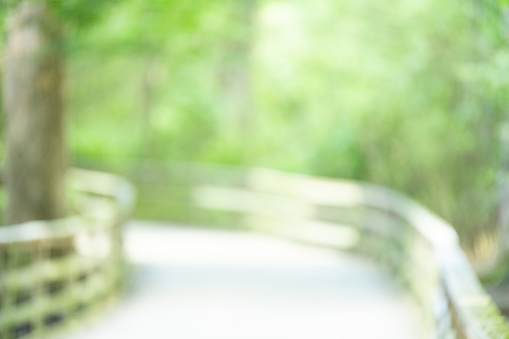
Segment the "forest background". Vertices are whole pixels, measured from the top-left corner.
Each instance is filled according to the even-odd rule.
[[[499,237],[500,211],[504,204],[504,185],[509,165],[509,113],[506,108],[509,100],[509,55],[506,4],[492,0],[452,1],[420,0],[360,1],[334,0],[212,0],[180,1],[110,0],[85,2],[71,1],[56,6],[66,24],[68,136],[74,164],[122,171],[127,164],[147,162],[204,162],[230,165],[267,167],[321,176],[348,178],[384,185],[401,191],[420,201],[455,226],[465,247],[479,256]],[[4,1],[0,10],[2,20],[9,15],[9,1]]]

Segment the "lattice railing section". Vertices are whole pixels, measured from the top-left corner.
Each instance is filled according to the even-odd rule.
[[[259,169],[237,169],[185,164],[168,168],[146,167],[143,171],[144,175],[137,180],[141,191],[157,194],[159,203],[164,205],[165,216],[172,215],[174,219],[183,222],[214,224],[223,226],[242,225],[246,228],[274,233],[319,245],[350,250],[369,255],[388,267],[405,282],[420,303],[432,338],[492,339],[509,338],[509,329],[504,319],[482,287],[458,244],[457,235],[451,226],[408,198],[388,189],[355,182],[328,180]]]
[[[122,258],[121,226],[133,201],[133,190],[128,183],[119,178],[101,173],[78,170],[73,170],[69,176],[69,191],[72,214],[69,218],[53,221],[36,221],[18,225],[0,227],[0,339],[23,338],[43,338],[49,333],[75,321],[91,310],[104,303],[119,287],[124,269]]]

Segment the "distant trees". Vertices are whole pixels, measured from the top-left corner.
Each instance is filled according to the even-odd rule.
[[[494,33],[492,23],[476,26],[489,11],[476,11],[469,2],[398,1],[388,7],[375,0],[356,2],[345,0],[294,1],[218,0],[177,1],[155,0],[127,0],[119,2],[114,11],[106,12],[104,6],[117,0],[40,0],[63,22],[69,34],[97,19],[100,13],[110,14],[90,30],[74,37],[70,62],[75,80],[70,87],[74,151],[83,161],[111,157],[150,157],[163,160],[194,161],[260,165],[321,175],[359,179],[394,187],[416,197],[458,227],[465,245],[475,247],[478,231],[496,224],[496,182],[499,152],[495,131],[507,101],[509,52],[505,46],[493,47],[502,29]],[[250,155],[245,155],[246,141],[255,119],[257,135],[249,140]],[[256,120],[252,112],[254,103],[257,107]],[[23,173],[11,169],[11,175]]]

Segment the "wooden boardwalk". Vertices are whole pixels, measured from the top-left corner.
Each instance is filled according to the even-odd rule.
[[[127,226],[125,242],[128,258],[135,265],[129,282],[130,288],[125,299],[100,318],[76,328],[76,333],[61,338],[68,339],[157,339],[161,338],[184,339],[363,339],[418,339],[423,337],[418,313],[411,300],[386,272],[370,262],[349,254],[297,244],[252,233],[223,231],[165,225],[145,222],[134,222]]]

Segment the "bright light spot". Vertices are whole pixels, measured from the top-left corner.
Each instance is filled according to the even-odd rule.
[[[112,241],[111,237],[108,233],[102,232],[95,233],[82,233],[78,234],[75,238],[75,244],[77,252],[82,255],[87,257],[96,258],[106,258],[110,255],[112,248]]]
[[[155,232],[154,227],[146,226],[132,230],[126,234],[125,241],[126,250],[130,261],[134,263],[183,265],[187,264],[206,265],[219,265],[260,266],[301,265],[324,266],[337,265],[338,258],[335,252],[328,250],[301,245],[244,232],[226,232],[214,230],[207,230],[172,227]]]

